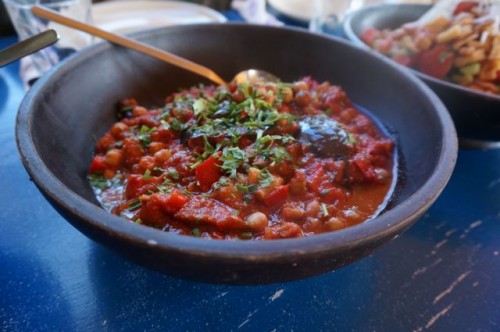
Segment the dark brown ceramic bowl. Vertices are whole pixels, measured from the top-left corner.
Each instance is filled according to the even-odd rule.
[[[428,75],[409,69],[427,84],[442,100],[452,116],[458,135],[463,146],[480,147],[500,147],[500,96],[484,93],[442,80],[434,78]],[[417,20],[421,16],[430,9],[430,5],[414,4],[379,4],[381,5],[366,6],[350,14],[343,23],[344,32],[347,38],[359,46],[369,48],[360,38],[361,33],[366,29],[372,27],[379,29],[387,28],[392,29],[399,27],[403,24]]]
[[[82,233],[139,264],[174,276],[217,283],[270,283],[304,278],[336,269],[368,255],[381,245],[393,239],[416,221],[437,198],[447,182],[455,165],[457,150],[456,134],[449,114],[435,94],[418,79],[387,60],[342,40],[311,34],[304,30],[276,28],[238,24],[169,27],[134,35],[138,39],[210,67],[227,79],[244,68],[259,68],[273,72],[287,82],[309,75],[320,81],[326,80],[344,87],[354,102],[370,111],[395,137],[404,169],[400,184],[388,211],[366,223],[336,232],[305,238],[268,241],[218,241],[171,234],[128,222],[103,210],[96,201],[86,176],[95,144],[94,137],[102,135],[115,120],[114,105],[121,98],[134,97],[146,105],[159,104],[166,95],[180,88],[206,81],[195,75],[129,50],[107,44],[99,44],[69,58],[33,86],[22,103],[17,120],[17,141],[23,163],[40,190],[60,213]]]

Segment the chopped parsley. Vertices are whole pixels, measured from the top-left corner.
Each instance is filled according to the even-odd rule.
[[[108,189],[111,185],[111,181],[105,178],[102,174],[92,173],[87,176],[92,187],[96,188],[102,191]]]
[[[243,163],[248,162],[248,158],[244,151],[237,147],[228,147],[223,149],[222,154],[219,158],[222,162],[221,169],[227,173],[229,173],[230,178],[235,178],[236,176],[237,170]]]

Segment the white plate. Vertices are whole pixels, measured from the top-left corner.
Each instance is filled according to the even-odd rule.
[[[310,21],[312,13],[313,0],[268,0],[269,5],[277,11],[282,14],[298,21],[306,23]],[[364,6],[379,3],[432,3],[438,0],[364,0],[362,1],[352,1],[351,4],[350,10],[354,10],[359,8],[360,6]],[[335,0],[329,0],[332,1],[337,1]]]
[[[269,5],[277,11],[282,14],[296,20],[304,22],[309,22],[312,14],[312,0],[268,0]]]
[[[128,33],[158,27],[183,24],[212,23],[221,23],[227,21],[225,17],[217,11],[201,5],[178,1],[111,1],[92,5],[92,13],[95,24],[102,29],[118,33]]]

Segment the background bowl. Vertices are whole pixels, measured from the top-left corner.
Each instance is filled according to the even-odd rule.
[[[411,69],[414,73],[432,88],[445,104],[452,116],[459,137],[464,146],[473,146],[484,147],[500,145],[500,96],[481,92],[438,79]],[[387,28],[391,29],[396,28],[405,23],[415,21],[429,9],[430,5],[414,4],[380,4],[362,8],[350,14],[343,23],[344,32],[347,38],[358,45],[369,48],[360,38],[361,33],[366,29],[372,27],[379,29]]]
[[[126,49],[106,44],[96,45],[70,57],[36,83],[23,101],[18,114],[16,130],[17,140],[23,163],[37,186],[58,211],[74,226],[89,237],[141,265],[176,276],[204,281],[226,283],[269,283],[303,278],[333,270],[368,255],[381,245],[394,238],[418,219],[437,198],[451,175],[456,159],[457,149],[456,134],[449,114],[438,98],[420,81],[387,60],[342,40],[311,34],[304,30],[265,27],[242,24],[176,26],[135,34],[136,38],[208,66],[228,79],[244,68],[259,68],[273,72],[287,82],[309,75],[320,81],[326,80],[343,86],[353,101],[372,112],[396,138],[404,170],[399,187],[389,210],[369,222],[343,230],[307,238],[269,241],[216,241],[176,235],[130,223],[106,212],[99,207],[86,177],[95,144],[94,138],[103,134],[115,120],[114,105],[121,98],[136,97],[142,105],[159,105],[168,93],[205,81],[198,76]],[[372,84],[383,79],[386,84]]]

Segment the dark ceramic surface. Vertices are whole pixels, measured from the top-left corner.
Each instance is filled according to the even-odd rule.
[[[355,102],[373,112],[396,138],[405,166],[404,180],[393,202],[395,207],[373,221],[341,231],[308,238],[278,241],[212,241],[168,234],[139,225],[132,224],[107,213],[98,206],[86,178],[86,171],[91,159],[95,136],[100,136],[114,121],[114,103],[121,98],[133,96],[146,105],[158,104],[167,93],[201,82],[199,77],[128,50],[104,44],[87,50],[67,61],[50,74],[39,80],[27,95],[21,106],[17,124],[17,138],[23,161],[32,178],[56,209],[83,233],[140,264],[173,275],[205,281],[236,283],[265,283],[297,279],[331,271],[365,256],[406,229],[421,216],[437,197],[445,185],[454,167],[457,149],[455,132],[449,115],[435,95],[420,81],[383,58],[355,47],[346,41],[310,34],[301,30],[291,30],[244,25],[221,25],[173,27],[136,35],[143,41],[204,64],[227,78],[245,68],[259,68],[273,72],[287,82],[308,75],[342,85]],[[371,82],[385,79],[386,85],[376,85]]]
[[[479,146],[491,146],[500,141],[500,96],[495,96],[465,88],[454,84],[439,80],[413,70],[410,70],[430,86],[442,100],[450,112],[456,127],[459,137],[464,145]],[[344,23],[344,31],[347,38],[358,45],[368,48],[359,38],[360,34],[367,28],[371,27],[380,28],[395,28],[417,19],[431,7],[427,5],[413,4],[385,4],[364,7],[347,17]]]

